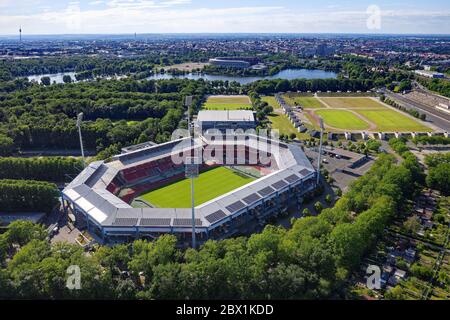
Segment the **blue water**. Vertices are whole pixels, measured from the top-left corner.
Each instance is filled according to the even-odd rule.
[[[146,78],[149,80],[154,80],[178,78],[185,78],[193,80],[203,79],[210,81],[219,80],[232,82],[233,81],[239,82],[241,84],[248,84],[259,80],[266,79],[270,80],[273,79],[284,79],[289,80],[301,78],[310,79],[331,78],[335,78],[337,77],[336,73],[321,70],[303,69],[286,69],[274,75],[262,77],[258,76],[249,77],[217,75],[199,74],[189,74],[176,76],[168,74],[156,74]],[[50,77],[52,83],[54,82],[59,83],[63,83],[63,75],[70,75],[73,81],[75,81],[75,72],[66,72],[68,73],[48,74],[28,76],[29,81],[35,81],[40,82],[41,78],[45,76]]]
[[[213,75],[203,74],[191,74],[176,76],[168,74],[156,74],[149,77],[146,79],[152,80],[179,78],[185,78],[195,80],[202,79],[210,81],[219,80],[232,82],[233,81],[239,82],[241,84],[248,84],[259,80],[268,79],[268,80],[275,79],[282,79],[291,80],[301,78],[310,79],[331,78],[335,78],[337,77],[336,73],[321,70],[301,69],[286,69],[274,75],[270,76],[260,77],[262,76],[245,77],[237,76]]]

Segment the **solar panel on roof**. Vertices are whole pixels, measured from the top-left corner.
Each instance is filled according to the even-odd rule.
[[[257,192],[260,194],[264,197],[271,194],[276,191],[271,187],[269,186]]]
[[[219,210],[205,217],[208,222],[213,223],[222,219],[226,217],[226,214],[221,210]]]
[[[140,221],[140,226],[170,226],[171,219],[169,218],[142,218]]]
[[[287,183],[282,180],[281,180],[277,182],[273,184],[272,183],[272,187],[273,187],[277,190],[281,189],[287,185]]]
[[[297,175],[293,174],[292,175],[284,179],[290,183],[293,183],[299,180],[299,177]]]
[[[191,226],[192,224],[192,219],[175,218],[173,224],[175,226]],[[203,223],[202,223],[201,219],[197,219],[199,218],[195,219],[195,225],[198,226],[202,226]]]
[[[245,207],[244,203],[240,202],[242,201],[238,201],[226,207],[231,213],[234,213],[240,210]]]
[[[306,176],[310,174],[312,172],[306,169],[302,169],[302,170],[298,172],[303,176]]]
[[[259,200],[260,198],[261,200],[261,197],[255,193],[251,194],[243,199],[243,201],[249,205]]]
[[[138,220],[138,218],[116,218],[112,225],[115,226],[134,226],[137,224]]]

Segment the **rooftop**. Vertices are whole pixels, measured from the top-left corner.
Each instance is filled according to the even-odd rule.
[[[201,122],[208,121],[215,121],[215,122],[219,121],[223,122],[228,121],[235,121],[254,122],[255,120],[253,111],[247,110],[203,110],[198,113],[197,121]]]

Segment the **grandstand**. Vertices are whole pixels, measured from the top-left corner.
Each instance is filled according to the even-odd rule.
[[[206,135],[193,138],[185,138],[158,145],[149,144],[138,148],[131,148],[116,156],[109,162],[98,161],[92,163],[63,190],[62,195],[65,208],[73,210],[85,217],[89,231],[104,243],[111,244],[142,238],[152,239],[167,233],[176,235],[181,244],[189,243],[191,238],[191,210],[187,208],[166,208],[146,207],[140,203],[139,207],[132,205],[134,200],[141,195],[184,179],[184,158],[201,154],[204,160],[200,168],[201,172],[220,166],[227,166],[238,172],[252,176],[251,182],[199,205],[196,208],[196,225],[197,239],[201,242],[211,239],[219,239],[231,236],[239,232],[240,228],[253,223],[263,224],[271,216],[286,210],[289,205],[300,205],[303,195],[315,189],[316,173],[300,147],[253,135],[237,136],[233,140],[219,139]]]

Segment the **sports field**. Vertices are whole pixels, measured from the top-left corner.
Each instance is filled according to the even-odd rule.
[[[326,126],[330,127],[331,130],[336,129],[340,131],[352,131],[365,130],[373,132],[379,131],[390,132],[427,132],[433,130],[422,122],[413,118],[408,115],[396,110],[390,108],[378,101],[368,97],[320,97],[325,107],[318,109],[305,110],[305,114],[311,121],[316,129],[318,126],[318,116],[322,116]]]
[[[200,174],[200,176],[194,180],[195,194],[195,205],[197,206],[231,191],[255,180],[255,178],[245,176],[225,167],[218,167]],[[182,180],[161,188],[142,195],[138,198],[147,202],[156,207],[165,208],[189,208],[191,205],[190,179],[184,179]]]
[[[385,109],[386,107],[374,100],[369,98],[363,97],[350,97],[334,98],[324,97],[320,99],[326,103],[329,107],[333,108],[360,109],[358,108],[367,109]]]
[[[418,132],[429,132],[433,130],[415,120],[405,116],[399,112],[392,110],[386,109],[384,110],[359,110],[358,113],[362,115],[372,122],[377,124],[377,130],[382,131],[402,131],[411,132],[409,131]]]
[[[252,109],[252,104],[249,97],[241,95],[243,96],[210,96],[204,104],[202,109],[211,110],[248,110]]]
[[[369,124],[355,115],[349,111],[343,110],[335,110],[331,109],[329,110],[319,110],[315,112],[315,114],[321,116],[326,124],[331,127],[346,130],[364,130],[369,128]]]
[[[314,97],[299,96],[287,95],[283,95],[283,97],[288,104],[292,106],[300,105],[301,106],[306,109],[312,109],[323,108],[325,107],[319,100]]]

